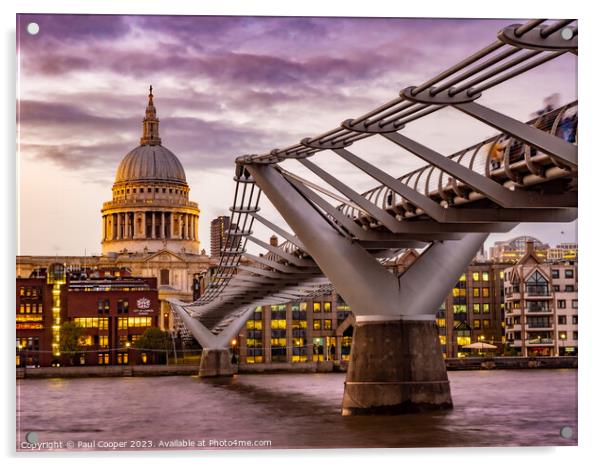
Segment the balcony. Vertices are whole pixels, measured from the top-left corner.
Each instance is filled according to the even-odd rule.
[[[554,344],[554,340],[550,338],[542,338],[540,339],[531,339],[527,341],[526,342],[526,346],[530,347],[535,346],[553,346]]]
[[[536,304],[532,303],[528,303],[526,308],[525,310],[529,313],[537,313],[548,314],[552,312],[552,310],[548,307],[547,303],[544,305]]]
[[[552,323],[544,324],[528,324],[528,322],[524,328],[528,331],[551,331],[554,329]]]
[[[533,285],[529,285],[531,286],[526,286],[525,293],[525,298],[533,298],[550,297],[551,299],[551,294],[549,286]]]

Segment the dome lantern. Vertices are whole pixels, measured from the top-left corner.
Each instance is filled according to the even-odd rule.
[[[156,116],[156,109],[153,101],[152,84],[149,89],[148,102],[143,123],[143,133],[139,143],[142,145],[148,145],[152,146],[157,145],[161,145],[161,140],[159,136],[159,120]]]

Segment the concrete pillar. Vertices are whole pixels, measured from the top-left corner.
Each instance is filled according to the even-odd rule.
[[[106,238],[106,216],[103,215],[102,218],[102,240],[104,241]]]
[[[155,212],[151,212],[151,238],[153,238],[154,239],[156,237],[155,232]]]
[[[451,409],[453,405],[445,364],[441,353],[436,325],[434,321],[422,320],[373,320],[363,321],[360,317],[355,326],[350,361],[347,373],[342,408],[342,415],[391,414],[399,414],[429,410]]]
[[[161,212],[161,228],[160,226],[161,233],[161,237],[162,239],[165,238],[165,212]]]
[[[226,348],[204,348],[202,352],[199,371],[199,376],[203,378],[210,377],[231,377],[235,372],[235,368],[232,364],[230,351]]]
[[[184,239],[189,239],[189,218],[188,214],[184,214]]]

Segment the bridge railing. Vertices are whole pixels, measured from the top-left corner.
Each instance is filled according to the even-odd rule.
[[[501,184],[510,181],[514,183],[519,182],[522,174],[528,173],[538,176],[544,174],[546,167],[554,166],[566,168],[544,153],[532,148],[527,144],[503,134],[498,134],[451,155],[448,158],[482,175],[495,180]],[[432,165],[426,165],[397,178],[405,185],[438,202],[443,203],[455,198],[460,192],[464,197],[473,190],[463,182]],[[577,126],[577,112],[578,104],[576,101],[545,113],[527,122],[531,126],[569,141],[576,142]],[[414,217],[417,208],[393,190],[381,185],[365,192],[361,195],[384,210],[402,217]],[[364,224],[370,225],[378,222],[362,210],[349,204],[341,204],[337,208],[347,216]],[[564,121],[568,121],[568,125],[560,125]]]
[[[207,304],[221,296],[237,273],[255,218],[281,235],[287,235],[257,215],[261,190],[256,185],[244,165],[276,164],[288,159],[303,160],[323,150],[347,148],[355,142],[378,134],[388,138],[411,123],[446,107],[453,107],[512,136],[497,135],[447,158],[481,176],[492,186],[491,179],[510,191],[516,186],[535,184],[548,177],[570,175],[576,169],[576,153],[567,150],[566,145],[549,153],[531,148],[513,137],[520,133],[523,136],[528,133],[519,122],[513,122],[494,111],[473,103],[484,91],[567,53],[577,54],[577,28],[572,19],[549,22],[540,18],[520,25],[511,25],[498,32],[497,40],[418,86],[402,90],[399,96],[359,117],[343,122],[341,126],[283,149],[274,149],[264,155],[247,155],[236,158],[235,190],[231,225],[216,273],[198,304]],[[444,207],[486,198],[457,178],[430,164],[397,179],[415,191]],[[414,218],[425,214],[418,208],[398,193],[382,185],[361,195],[398,221]],[[541,116],[530,124],[549,133],[565,138],[574,133],[576,140],[576,103]],[[338,211],[363,226],[379,227],[379,222],[351,199],[337,207]],[[289,234],[289,241],[282,246],[282,252],[304,256],[299,242]],[[563,124],[563,115],[574,112],[574,126]],[[554,147],[554,143],[544,138],[543,143],[536,134],[538,147]],[[505,131],[515,123],[519,123],[518,132]],[[270,260],[278,260],[278,254],[268,252]],[[571,37],[567,39],[561,33],[568,29]],[[322,190],[321,194],[337,196]],[[317,186],[304,185],[316,190]],[[295,174],[286,173],[288,179]]]

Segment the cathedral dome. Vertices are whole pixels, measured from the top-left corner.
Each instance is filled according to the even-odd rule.
[[[139,146],[128,153],[121,162],[116,172],[115,184],[134,182],[162,181],[173,182],[186,185],[186,179],[184,169],[177,157],[169,150],[161,145],[161,139],[159,135],[159,122],[153,100],[152,85],[148,97],[148,101],[143,122],[143,131]]]
[[[176,156],[168,149],[160,145],[147,145],[138,146],[127,154],[121,162],[117,170],[115,181],[117,183],[140,181],[165,181],[186,184],[186,178],[184,168]]]

